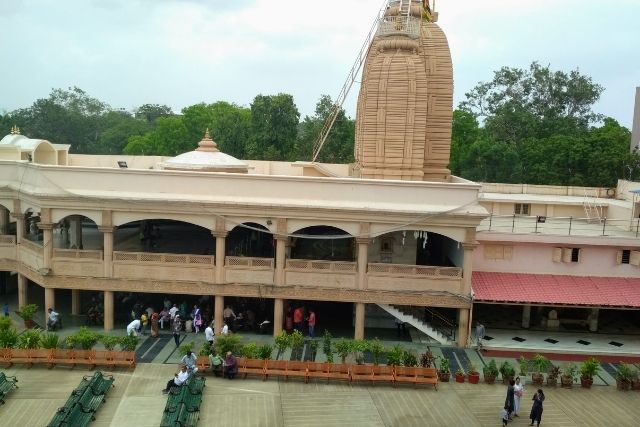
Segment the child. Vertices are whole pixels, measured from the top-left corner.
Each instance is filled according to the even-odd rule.
[[[503,427],[506,426],[509,420],[509,415],[506,405],[502,410],[500,414],[500,415],[502,422]]]

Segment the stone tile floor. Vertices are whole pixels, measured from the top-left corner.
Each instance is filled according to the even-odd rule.
[[[441,383],[438,392],[429,387],[402,386],[397,388],[385,385],[313,382],[308,384],[295,380],[285,382],[281,380],[239,379],[231,381],[208,376],[204,394],[199,425],[250,426],[463,426],[500,426],[499,413],[505,397],[505,387],[500,385]],[[166,400],[160,391],[177,367],[173,364],[141,364],[134,370],[117,370],[113,373],[116,378],[115,385],[91,426],[96,427],[159,426]],[[546,397],[543,416],[543,426],[635,426],[640,416],[640,392],[621,392],[610,386],[595,386],[590,390],[545,389]],[[47,424],[59,406],[63,405],[70,392],[89,371],[57,367],[51,370],[36,366],[30,369],[16,365],[1,371],[18,377],[20,388],[11,393],[0,411],[3,426],[42,426]],[[521,415],[511,425],[526,425],[533,389],[526,386]]]

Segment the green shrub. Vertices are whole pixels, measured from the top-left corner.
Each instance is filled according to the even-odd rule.
[[[325,329],[322,339],[322,348],[328,362],[332,363],[333,361],[332,337],[331,333],[327,330]]]
[[[42,348],[47,349],[53,349],[57,348],[60,342],[60,338],[57,333],[52,332],[48,332],[41,335],[41,344]]]
[[[495,360],[493,358],[489,363],[488,365],[483,368],[483,373],[485,377],[490,376],[496,377],[498,375],[499,371]]]
[[[120,337],[105,335],[100,336],[100,340],[103,345],[107,351],[111,351],[115,349],[116,345],[118,345],[120,341]]]
[[[243,345],[241,349],[241,355],[246,358],[251,359],[258,359],[259,357],[259,349],[258,345],[254,342],[250,342]]]
[[[6,330],[0,330],[0,348],[13,348],[17,346],[18,340],[18,333],[15,328],[11,327]]]
[[[215,346],[217,350],[218,354],[224,357],[226,353],[230,351],[234,354],[239,354],[241,347],[241,336],[236,334],[231,335],[224,335],[218,336],[215,342]]]
[[[373,360],[373,364],[377,366],[380,362],[381,357],[385,352],[385,348],[382,342],[377,338],[376,338],[368,343],[368,351],[372,354]]]
[[[275,337],[275,345],[278,351],[279,356],[283,356],[284,353],[287,348],[291,345],[291,341],[290,336],[286,331],[282,331],[279,335]]]
[[[581,377],[585,379],[592,379],[597,374],[600,369],[600,363],[598,359],[594,357],[591,357],[582,362],[580,369]]]
[[[12,321],[10,317],[4,316],[2,317],[0,317],[0,331],[5,331],[11,328],[12,326]]]
[[[208,342],[204,342],[201,347],[199,353],[198,351],[198,356],[207,356],[210,354],[211,354],[212,349],[213,349],[211,344],[207,341]]]
[[[121,349],[121,351],[135,351],[136,348],[138,343],[138,337],[131,333],[130,335],[122,337],[119,338],[119,343],[118,343]]]
[[[450,364],[448,359],[444,357],[440,356],[438,358],[439,364],[438,362],[439,367],[438,370],[443,373],[450,373]]]
[[[28,329],[23,332],[18,338],[18,348],[23,349],[36,349],[40,347],[42,336],[42,330],[35,328],[37,329]]]
[[[528,361],[524,356],[520,356],[518,360],[519,370],[519,375],[523,376],[527,375],[528,369]]]
[[[402,366],[403,361],[404,351],[400,345],[396,345],[390,349],[388,349],[386,353],[387,365],[392,366]]]
[[[532,363],[535,369],[537,374],[545,373],[548,369],[550,363],[549,359],[542,355],[538,354],[537,354],[532,358]]]
[[[258,358],[263,360],[267,360],[271,359],[273,351],[273,346],[272,346],[268,344],[264,344],[258,348]]]
[[[189,352],[193,352],[193,351],[195,344],[194,342],[190,342],[179,346],[178,351],[178,352],[181,357],[186,355]]]
[[[303,334],[300,331],[296,330],[290,335],[290,342],[291,348],[293,353],[297,355],[302,356],[302,351],[304,347],[304,343],[305,339]]]
[[[501,365],[499,369],[500,374],[502,375],[503,379],[509,378],[513,378],[515,375],[515,370],[513,366],[510,362],[505,360]]]
[[[354,344],[352,340],[345,339],[341,339],[336,342],[335,347],[335,351],[340,357],[342,363],[345,363],[347,356],[352,353],[354,348]]]
[[[418,365],[417,357],[412,351],[404,350],[402,358],[402,362],[403,366],[412,367],[414,367]]]
[[[32,320],[34,315],[38,310],[38,305],[34,304],[28,304],[23,306],[22,306],[18,312],[18,314],[22,319],[27,320]]]
[[[93,348],[97,343],[100,339],[100,335],[96,332],[90,330],[86,327],[82,326],[75,334],[72,335],[73,338],[69,341],[73,342],[73,346],[68,347],[74,347],[77,345],[79,345],[81,349],[88,350]]]

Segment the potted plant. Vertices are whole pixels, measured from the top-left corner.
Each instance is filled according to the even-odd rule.
[[[435,361],[435,357],[431,351],[427,350],[424,354],[421,355],[420,362],[420,366],[424,368],[431,368]]]
[[[272,355],[273,349],[272,345],[264,344],[258,348],[258,357],[263,360],[270,360]]]
[[[332,336],[329,331],[325,329],[322,339],[322,344],[323,352],[326,356],[327,362],[332,363],[333,363],[333,357],[332,340]]]
[[[346,363],[346,359],[349,354],[353,352],[353,341],[346,339],[340,339],[335,345],[336,352],[340,357],[342,364]]]
[[[442,382],[449,382],[450,377],[450,373],[449,360],[446,358],[441,356],[439,357],[438,358],[439,363],[438,372],[439,380]]]
[[[23,306],[22,306],[18,312],[18,315],[24,320],[24,324],[27,329],[33,328],[33,317],[38,309],[38,305],[34,304],[28,304]]]
[[[93,348],[97,343],[100,339],[100,335],[84,326],[82,326],[74,335],[74,343],[79,344],[82,350],[89,350]]]
[[[41,347],[45,349],[54,349],[58,347],[59,343],[59,335],[53,332],[48,332],[43,334],[42,333],[41,342]]]
[[[373,339],[375,340],[370,341],[368,346],[368,350],[371,354],[373,358],[373,364],[377,366],[380,362],[382,355],[386,352],[383,343],[377,338]]]
[[[119,344],[122,352],[123,351],[135,351],[136,348],[138,343],[138,337],[136,336],[132,333],[131,335],[120,337]]]
[[[470,361],[467,367],[467,368],[469,383],[474,384],[478,384],[480,376],[478,371],[474,363]]]
[[[465,375],[464,371],[460,368],[458,368],[455,373],[455,381],[458,383],[464,383],[465,379]]]
[[[499,371],[502,376],[503,384],[508,384],[515,376],[515,370],[513,366],[510,362],[505,360],[501,365],[499,369]]]
[[[275,345],[278,351],[276,358],[277,360],[280,356],[284,357],[284,353],[287,348],[290,347],[291,343],[290,336],[286,331],[282,331],[279,335],[275,337]],[[225,354],[227,353],[222,351],[218,354]]]
[[[254,342],[250,342],[243,345],[241,349],[241,353],[242,357],[249,359],[258,359],[258,355],[259,349],[258,345]]]
[[[18,348],[23,349],[35,349],[39,348],[41,343],[42,337],[41,330],[36,328],[37,329],[33,329],[25,330],[18,338]]]
[[[576,365],[570,362],[564,369],[561,376],[561,381],[562,387],[567,388],[572,388],[573,383],[577,374],[577,370],[578,370]]]
[[[532,383],[535,385],[542,386],[544,379],[544,372],[546,372],[549,367],[550,363],[549,359],[542,355],[537,354],[532,358],[532,363],[534,368],[534,372],[532,374]]]
[[[304,341],[305,339],[303,334],[300,331],[296,330],[290,335],[291,356],[291,360],[301,360],[303,352],[304,346]]]
[[[597,374],[600,369],[600,363],[598,359],[594,357],[592,357],[583,361],[580,367],[580,373],[581,387],[586,388],[591,388],[593,381],[593,377]]]
[[[12,348],[16,346],[18,341],[18,334],[15,328],[13,327],[12,322],[10,317],[2,317],[0,320],[0,348]]]
[[[488,384],[494,384],[499,372],[497,365],[494,359],[492,359],[489,363],[488,365],[487,365],[483,368],[484,382]]]
[[[242,339],[240,335],[236,334],[232,334],[228,335],[221,335],[216,337],[215,344],[218,354],[222,355],[226,355],[230,351],[234,354],[239,354]]]
[[[401,366],[403,362],[404,351],[400,345],[396,345],[390,349],[386,353],[386,361],[388,366]]]
[[[403,353],[403,360],[402,362],[403,366],[410,367],[414,367],[418,366],[418,362],[416,354],[411,351],[407,350],[406,349]]]
[[[640,384],[639,373],[637,369],[632,369],[631,378],[631,389],[636,391],[640,390]]]
[[[529,362],[522,354],[518,360],[519,370],[519,374],[518,374],[521,378],[521,382],[524,386],[525,379],[527,375],[528,371],[528,364]]]
[[[352,350],[354,354],[356,364],[363,365],[365,360],[364,357],[364,352],[368,350],[370,344],[365,340],[355,340],[352,344]]]
[[[551,365],[548,372],[547,381],[547,385],[549,386],[553,386],[553,387],[557,386],[558,380],[558,378],[560,374],[560,367]]]
[[[631,381],[632,376],[633,372],[630,366],[622,362],[617,368],[616,381],[617,389],[625,391],[630,389]]]
[[[118,343],[120,342],[120,337],[113,336],[107,335],[103,335],[99,338],[106,351],[113,351]]]

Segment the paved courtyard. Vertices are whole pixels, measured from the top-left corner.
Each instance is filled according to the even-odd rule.
[[[382,384],[375,385],[315,382],[308,384],[295,380],[287,382],[280,380],[238,379],[231,381],[208,376],[201,408],[200,426],[221,425],[228,427],[263,426],[494,426],[500,425],[499,412],[505,396],[505,386],[499,385],[443,383],[436,392],[432,388],[404,386],[396,388]],[[139,364],[134,371],[118,370],[114,372],[115,386],[108,395],[106,403],[99,409],[93,427],[159,426],[166,400],[160,391],[174,372],[175,364]],[[549,426],[636,426],[640,417],[640,392],[620,392],[609,386],[598,386],[590,390],[545,389],[546,397],[542,425]],[[3,426],[45,426],[59,407],[63,405],[71,391],[88,371],[84,369],[57,367],[51,370],[36,366],[30,369],[18,365],[1,370],[10,375],[17,375],[20,388],[12,392],[0,410]],[[526,387],[522,416],[509,425],[526,425],[533,387]]]

